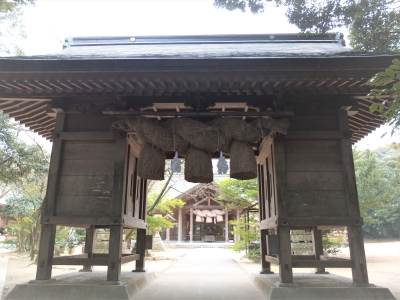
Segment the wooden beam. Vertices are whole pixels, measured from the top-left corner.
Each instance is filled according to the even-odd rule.
[[[122,225],[125,227],[131,228],[135,228],[146,229],[147,227],[147,225],[145,221],[134,217],[124,215]]]
[[[237,116],[256,117],[263,116],[278,117],[282,117],[294,115],[294,111],[277,111],[243,112],[234,111],[230,112],[224,111],[226,112],[192,112],[160,111],[112,111],[106,110],[108,111],[103,111],[103,114],[110,115],[128,116],[130,115],[135,116],[139,115],[144,116],[173,116],[196,117],[208,117],[231,116]]]
[[[270,262],[268,263],[272,263],[278,265],[279,265],[279,258],[273,256],[265,255],[265,261]]]
[[[310,229],[314,226],[318,226],[320,228],[326,227],[327,228],[331,228],[347,226],[351,225],[360,226],[363,224],[362,218],[358,217],[310,217],[297,217],[279,218],[273,217],[268,219],[261,221],[259,225],[260,229],[273,229],[279,226],[288,226],[291,228],[306,228]]]
[[[315,260],[293,260],[292,263],[293,268],[319,268],[317,269],[324,268],[353,268],[354,264],[352,260],[342,261],[335,261]]]
[[[109,141],[116,140],[116,139],[115,135],[108,131],[103,131],[105,132],[69,132],[55,133],[54,137],[63,140],[68,140],[87,141]]]
[[[81,265],[100,266],[107,266],[108,264],[108,259],[106,258],[84,258],[69,256],[64,256],[60,257],[54,257],[53,260],[53,265]]]
[[[293,131],[289,130],[286,136],[286,139],[340,139],[347,138],[351,137],[352,134],[350,130],[342,131]]]
[[[113,220],[111,216],[50,216],[44,215],[41,220],[41,224],[50,224],[63,225],[65,226],[69,224],[95,225],[103,225],[108,226],[112,224],[113,224]]]
[[[292,262],[294,260],[314,260],[315,256],[313,255],[291,255]]]
[[[126,255],[126,256],[124,255],[122,256],[121,261],[122,264],[127,263],[132,261],[136,261],[140,259],[140,254],[134,254],[130,255]]]

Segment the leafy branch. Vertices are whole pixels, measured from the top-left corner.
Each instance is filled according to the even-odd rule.
[[[394,127],[395,129],[400,127],[400,60],[396,58],[397,59],[392,60],[392,64],[384,72],[380,72],[370,79],[367,83],[368,86],[383,87],[383,88],[372,89],[368,95],[372,97],[372,100],[376,101],[383,96],[385,97],[383,101],[375,102],[371,105],[370,110],[372,112],[378,111],[386,123]],[[392,84],[389,86],[387,85]]]

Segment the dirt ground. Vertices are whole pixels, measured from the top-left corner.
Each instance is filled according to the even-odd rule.
[[[369,241],[365,245],[367,260],[367,264],[370,282],[376,285],[389,288],[395,297],[400,300],[400,241],[373,242]],[[2,299],[9,293],[16,284],[25,283],[35,278],[36,269],[36,265],[31,263],[28,254],[4,253],[0,253],[0,257],[8,257],[9,260],[6,279]],[[158,273],[163,271],[170,267],[174,262],[184,256],[191,249],[168,249],[163,252],[153,252],[151,257],[146,257],[146,269]],[[246,259],[241,259],[241,254],[235,253],[231,251],[227,251],[239,264],[245,273],[260,272],[260,264]],[[77,271],[82,267],[78,266],[53,266],[53,276]],[[327,269],[330,273],[340,275],[351,278],[351,270],[347,269]],[[134,269],[135,261],[122,266],[122,270],[130,270]],[[348,248],[344,248],[338,256],[344,258],[349,256]],[[313,270],[307,269],[295,269],[294,272],[313,272]],[[106,271],[106,267],[96,267],[96,270],[102,270]],[[278,272],[277,266],[273,266],[273,271]]]

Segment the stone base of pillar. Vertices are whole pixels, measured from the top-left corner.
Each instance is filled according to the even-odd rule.
[[[255,285],[266,297],[266,299],[274,300],[281,299],[336,299],[351,300],[355,299],[364,300],[380,299],[395,300],[395,298],[387,288],[376,287],[372,284],[357,285],[353,284],[351,279],[345,277],[329,274],[325,275],[321,275],[294,273],[294,283],[279,283],[279,274],[270,274],[266,275],[254,274],[250,274],[250,279]]]
[[[85,300],[104,299],[128,300],[132,298],[138,291],[142,289],[155,279],[155,275],[151,272],[145,273],[122,272],[120,281],[111,283],[104,280],[105,276],[104,272],[100,271],[96,271],[88,273],[76,273],[75,275],[67,274],[57,276],[52,280],[46,280],[32,281],[32,283],[22,284],[17,284],[5,299],[10,300],[18,299],[21,300],[27,299],[34,300],[51,300],[55,299],[62,300],[85,299]]]

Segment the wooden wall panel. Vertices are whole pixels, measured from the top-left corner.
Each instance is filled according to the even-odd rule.
[[[303,172],[306,171],[312,171],[316,172],[323,171],[327,172],[330,171],[342,171],[342,162],[340,153],[286,153],[286,171],[290,172],[291,171]]]
[[[348,216],[346,204],[345,191],[288,191],[288,204],[290,217],[310,217],[314,216],[323,217],[344,217]]]
[[[113,159],[115,151],[115,142],[94,142],[72,141],[65,141],[63,147],[63,160],[78,159],[95,159],[93,158],[100,159]]]
[[[58,195],[63,196],[110,196],[112,189],[112,181],[113,177],[109,175],[104,175],[100,176],[60,176],[60,184],[59,188]]]
[[[290,130],[315,131],[320,131],[339,130],[338,120],[336,113],[331,115],[300,115],[288,117],[290,124]]]
[[[113,122],[120,120],[120,119],[114,116],[99,115],[79,114],[68,114],[66,120],[65,128],[64,131],[71,132],[79,132],[102,131],[109,131]]]
[[[340,153],[341,145],[339,140],[285,140],[285,153]]]
[[[58,196],[57,200],[56,211],[56,215],[61,216],[88,216],[86,215],[95,216],[109,216],[111,213],[111,197],[107,196]]]
[[[102,159],[80,160],[63,160],[62,164],[62,168],[61,175],[66,175],[70,176],[77,175],[82,175],[95,176],[108,175],[113,176],[113,171],[114,161],[110,159]]]
[[[342,172],[286,172],[287,185],[287,189],[290,191],[344,191],[344,181]]]
[[[57,192],[56,211],[56,215],[63,216],[69,215],[74,216],[95,215],[93,216],[110,215],[114,172],[114,166],[116,143],[110,142],[65,141],[63,145],[60,178]]]
[[[339,109],[339,105],[336,103],[329,103],[316,102],[312,103],[308,103],[306,104],[300,103],[296,103],[294,110],[294,114],[295,116],[302,115],[336,115]]]

